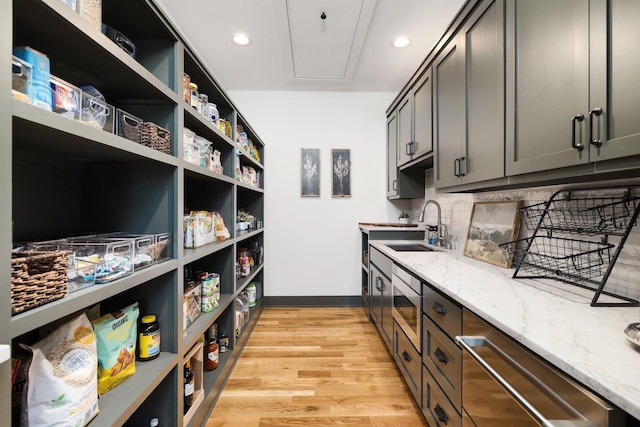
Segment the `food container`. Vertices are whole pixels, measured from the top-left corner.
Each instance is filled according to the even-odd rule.
[[[68,255],[63,251],[26,251],[24,252],[13,252],[11,262],[11,300],[12,314],[17,314],[64,297],[67,293],[67,278],[65,273],[68,269]]]
[[[214,224],[214,213],[206,211],[198,211],[184,217],[184,248],[194,248],[211,243],[216,242],[216,234]]]
[[[131,241],[116,239],[108,239],[97,237],[80,237],[66,239],[61,245],[62,249],[73,251],[76,262],[81,261],[87,261],[96,264],[95,283],[100,284],[108,283],[127,276],[133,272],[133,264],[134,250]]]
[[[116,111],[116,134],[127,139],[135,142],[139,142],[139,127],[143,120],[119,108]]]
[[[193,284],[185,289],[183,299],[185,303],[186,311],[186,327],[190,326],[201,314],[201,286],[198,284]]]
[[[84,18],[94,27],[99,31],[101,31],[102,17],[102,0],[80,0],[78,7],[78,12]]]
[[[105,239],[114,241],[121,240],[129,241],[133,248],[133,267],[134,271],[138,271],[155,263],[155,235],[151,234],[141,234],[119,233],[114,233],[101,234],[97,236]]]
[[[81,122],[90,126],[112,133],[114,129],[114,124],[115,108],[99,97],[93,96],[88,92],[83,89],[82,98],[82,105],[80,118]]]
[[[68,292],[70,293],[95,285],[96,263],[76,257],[74,251],[67,251],[68,257],[68,268],[67,272],[68,288]],[[63,251],[66,247],[66,239],[60,239],[54,240],[38,242],[31,242],[26,245],[30,250],[43,251]]]
[[[44,54],[30,47],[16,47],[13,51],[14,55],[32,66],[31,80],[27,80],[27,89],[26,93],[31,103],[40,108],[50,111],[52,110],[52,92],[50,86],[50,63],[48,57]]]
[[[30,100],[28,92],[29,86],[32,80],[33,69],[32,65],[22,60],[14,55],[12,58],[12,97],[24,102],[30,103]]]
[[[112,233],[103,233],[96,236],[99,237],[116,240],[120,239],[129,240],[132,244],[134,251],[133,264],[134,262],[134,271],[142,269],[158,262],[164,261],[168,259],[168,245],[170,240],[169,233],[161,233],[157,234],[147,233],[136,233],[114,232]]]
[[[50,84],[53,99],[52,109],[55,113],[74,120],[80,120],[80,111],[82,100],[82,91],[77,87],[61,79],[51,75]]]

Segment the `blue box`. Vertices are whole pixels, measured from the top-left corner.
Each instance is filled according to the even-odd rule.
[[[32,104],[40,108],[52,111],[53,95],[50,85],[50,63],[47,56],[30,47],[15,47],[12,53],[32,66],[31,80],[28,84],[27,89],[27,94]]]

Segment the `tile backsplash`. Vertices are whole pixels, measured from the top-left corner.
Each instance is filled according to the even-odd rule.
[[[605,183],[599,182],[574,186],[551,186],[489,192],[471,193],[440,193],[435,191],[433,184],[433,170],[428,170],[425,174],[425,198],[411,200],[411,218],[418,218],[425,201],[431,199],[436,200],[441,206],[442,223],[446,225],[450,235],[456,236],[457,244],[453,249],[462,252],[468,231],[469,223],[474,202],[486,201],[523,200],[525,206],[531,205],[549,200],[556,191],[566,188],[581,187],[598,187],[626,185],[640,185],[640,179]],[[640,299],[640,230],[636,225],[632,230],[617,260],[604,289],[605,291],[635,299]],[[425,211],[424,224],[436,224],[437,220],[436,206],[429,205]],[[526,237],[532,233],[521,223],[519,239]],[[592,193],[597,196],[599,192]]]

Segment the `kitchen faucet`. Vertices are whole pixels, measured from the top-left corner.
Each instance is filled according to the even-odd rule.
[[[445,247],[447,246],[448,234],[446,227],[446,225],[442,224],[441,217],[441,207],[439,203],[435,200],[430,199],[425,202],[422,207],[420,216],[418,220],[420,222],[424,222],[424,218],[426,207],[430,204],[434,204],[437,209],[437,245]]]

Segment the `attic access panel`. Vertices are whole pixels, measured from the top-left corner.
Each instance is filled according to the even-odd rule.
[[[324,0],[311,2],[307,0],[274,0],[276,18],[283,30],[283,35],[290,52],[286,55],[292,79],[335,80],[350,80],[356,67],[373,12],[377,0]]]

